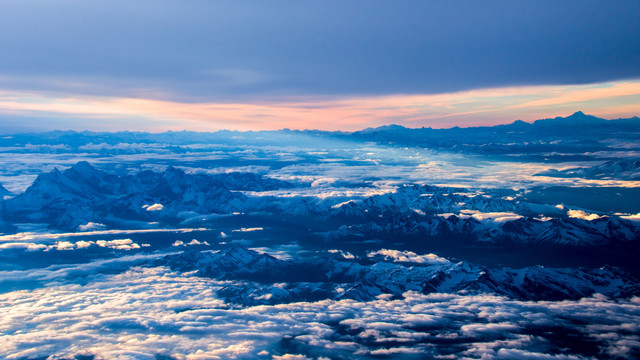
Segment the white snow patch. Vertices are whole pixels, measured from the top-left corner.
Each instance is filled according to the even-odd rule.
[[[353,200],[349,200],[344,202],[331,206],[332,209],[337,209],[341,207],[350,203],[352,203],[355,201]]]

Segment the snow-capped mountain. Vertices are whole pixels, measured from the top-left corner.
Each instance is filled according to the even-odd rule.
[[[503,268],[492,269],[463,261],[453,262],[431,254],[427,256],[412,255],[419,260],[385,256],[385,252],[391,253],[398,252],[385,250],[378,253],[371,253],[368,259],[347,259],[336,257],[323,256],[306,259],[282,260],[244,248],[232,248],[222,251],[186,251],[177,255],[171,255],[155,262],[155,265],[164,265],[180,271],[196,271],[197,275],[216,279],[241,281],[219,291],[227,300],[245,304],[278,303],[304,300],[337,299],[371,300],[382,293],[400,297],[405,291],[416,291],[424,293],[441,292],[489,293],[504,295],[517,299],[530,300],[544,300],[577,299],[597,293],[616,298],[640,294],[640,286],[634,277],[615,268],[606,267],[595,269],[548,268],[537,266],[519,269]]]
[[[487,221],[480,221],[471,217],[462,217],[454,215],[446,217],[422,217],[415,215],[401,219],[382,219],[365,223],[341,227],[336,230],[321,233],[324,238],[331,241],[338,242],[342,239],[355,234],[369,238],[377,238],[384,234],[392,234],[416,236],[426,239],[440,239],[448,237],[449,242],[463,237],[466,242],[489,244],[542,245],[557,245],[579,247],[597,247],[620,242],[637,243],[640,239],[640,227],[637,223],[621,219],[617,217],[603,217],[593,220],[573,218],[540,219],[525,217],[503,222]]]
[[[592,220],[568,217],[565,207],[530,203],[513,199],[508,200],[484,194],[476,194],[464,189],[446,188],[431,186],[406,185],[399,187],[395,193],[372,196],[365,199],[345,202],[324,210],[329,217],[351,219],[349,226],[343,226],[335,230],[322,233],[327,239],[336,240],[355,234],[362,234],[366,237],[376,238],[383,234],[396,234],[418,236],[425,238],[464,237],[466,241],[497,244],[525,244],[566,245],[582,247],[602,246],[614,242],[630,242],[640,240],[640,224],[612,216],[597,216]]]
[[[404,185],[387,194],[353,198],[346,201],[342,198],[248,196],[237,190],[261,191],[294,186],[290,183],[249,173],[234,173],[214,175],[188,174],[171,166],[163,172],[143,171],[136,174],[119,176],[96,169],[86,162],[81,162],[62,172],[56,170],[41,174],[24,193],[3,202],[3,217],[7,223],[25,222],[46,223],[56,229],[69,230],[90,222],[103,223],[114,222],[120,226],[119,219],[142,222],[157,222],[170,226],[181,221],[182,214],[228,214],[234,212],[261,212],[274,217],[274,221],[309,219],[316,221],[316,229],[309,229],[334,242],[357,233],[372,238],[394,235],[420,237],[426,239],[456,239],[483,244],[534,244],[588,247],[604,246],[616,242],[632,242],[640,240],[640,224],[612,216],[597,216],[590,220],[568,217],[566,208],[522,201],[517,198],[504,198],[487,193],[470,191],[466,189],[418,185]],[[331,230],[331,224],[339,224]]]
[[[589,167],[573,168],[562,170],[558,170],[552,169],[548,171],[537,174],[536,175],[571,178],[573,177],[589,179],[610,179],[633,180],[640,180],[640,161],[628,159],[606,161],[601,164]]]
[[[62,172],[56,169],[51,172],[40,174],[29,188],[23,193],[4,202],[6,219],[16,222],[43,222],[60,229],[74,229],[79,225],[92,221],[97,222],[104,222],[104,218],[116,218],[146,221],[155,221],[175,218],[181,211],[192,211],[204,213],[229,213],[241,209],[246,198],[243,194],[234,190],[245,190],[260,191],[282,187],[291,187],[289,183],[256,175],[251,173],[235,173],[215,175],[189,174],[170,166],[163,172],[143,171],[133,175],[117,176],[97,169],[86,162],[81,162]]]

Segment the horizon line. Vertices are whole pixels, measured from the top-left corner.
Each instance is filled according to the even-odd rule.
[[[212,131],[186,130],[188,129],[176,130],[171,129],[162,131],[142,130],[122,130],[106,131],[63,129],[58,129],[42,131],[25,131],[4,133],[0,132],[0,135],[8,136],[15,135],[31,135],[51,133],[83,133],[106,134],[128,133],[151,134],[180,133],[189,132],[187,133],[212,134],[222,132],[252,133],[267,132],[311,132],[334,133],[347,133],[351,134],[363,131],[383,128],[388,127],[400,127],[413,130],[422,129],[441,130],[468,129],[489,128],[512,125],[518,123],[524,123],[532,125],[536,122],[540,121],[560,119],[567,119],[573,116],[580,115],[606,121],[614,121],[640,119],[640,116],[636,115],[625,118],[601,118],[578,110],[569,115],[537,119],[529,122],[519,119],[508,122],[491,125],[465,126],[453,126],[444,128],[432,127],[412,127],[394,123],[386,124],[374,127],[368,127],[350,131],[342,130],[324,130],[311,128],[297,129],[284,128],[269,130],[249,130],[227,129],[220,129]]]

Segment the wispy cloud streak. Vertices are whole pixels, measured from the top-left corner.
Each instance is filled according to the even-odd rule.
[[[130,129],[155,131],[185,129],[201,131],[224,129],[251,130],[295,129],[354,130],[391,123],[397,123],[412,127],[421,126],[442,127],[492,125],[509,122],[516,119],[533,120],[572,112],[579,109],[594,115],[606,117],[624,117],[640,114],[640,80],[583,85],[543,86],[532,86],[484,89],[451,93],[424,95],[393,95],[343,98],[329,97],[306,97],[235,102],[203,102],[195,103],[139,98],[64,96],[45,93],[19,93],[8,91],[0,92],[0,114],[17,117],[65,117],[77,120],[64,123],[76,129],[113,130],[107,121],[97,125],[86,124],[85,119],[131,119]]]

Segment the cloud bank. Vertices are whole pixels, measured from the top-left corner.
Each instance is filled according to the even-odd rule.
[[[171,272],[164,268],[133,268],[119,275],[101,276],[90,284],[56,286],[30,291],[16,291],[0,295],[0,309],[5,314],[0,320],[0,356],[9,359],[42,356],[71,357],[75,355],[94,355],[100,358],[123,359],[153,359],[157,356],[170,356],[176,359],[278,359],[351,357],[355,359],[383,355],[399,358],[423,357],[484,359],[529,358],[546,359],[630,358],[640,353],[640,299],[613,301],[598,295],[577,301],[547,302],[527,302],[486,295],[422,294],[407,292],[402,299],[393,300],[383,296],[374,301],[360,302],[352,300],[308,302],[242,308],[228,305],[216,297],[216,291],[223,285],[232,284]]]

